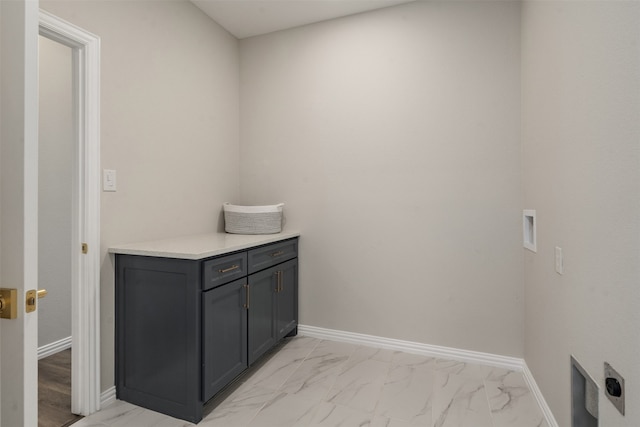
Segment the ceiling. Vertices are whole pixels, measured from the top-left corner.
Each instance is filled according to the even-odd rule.
[[[236,37],[240,39],[340,17],[410,2],[416,0],[189,0],[202,10],[215,21]]]

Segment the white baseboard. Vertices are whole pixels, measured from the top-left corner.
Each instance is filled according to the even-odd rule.
[[[393,339],[344,331],[334,330],[305,325],[298,325],[298,333],[305,336],[317,338],[388,349],[433,357],[437,357],[507,369],[522,372],[524,377],[538,404],[549,427],[559,427],[551,411],[526,364],[524,359],[466,350]]]
[[[389,349],[428,356],[479,364],[519,371],[523,370],[523,359],[486,353],[439,346],[368,335],[342,331],[321,328],[305,325],[298,325],[298,332],[302,335],[323,339],[346,342],[368,346]]]
[[[526,363],[527,362],[523,362],[523,374],[529,388],[533,394],[540,408],[549,427],[559,427],[559,426],[553,415],[536,382],[533,376]]]
[[[68,349],[72,347],[72,336],[67,337],[49,344],[44,345],[38,348],[37,352],[38,360],[57,353],[64,350]]]
[[[104,408],[110,405],[116,401],[116,390],[115,386],[113,386],[108,389],[102,392],[100,398],[100,408]]]

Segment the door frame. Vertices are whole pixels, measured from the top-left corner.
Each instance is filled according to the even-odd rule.
[[[72,303],[72,412],[81,415],[89,415],[99,410],[101,402],[100,381],[100,167],[100,38],[41,9],[39,15],[39,34],[71,48],[73,60],[74,114],[76,134],[72,186],[72,281],[71,285]],[[85,254],[83,244],[88,248]]]

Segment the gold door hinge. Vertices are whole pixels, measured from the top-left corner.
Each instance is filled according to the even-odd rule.
[[[82,243],[81,246],[82,252],[83,254],[87,254],[88,252],[88,244],[86,243]]]

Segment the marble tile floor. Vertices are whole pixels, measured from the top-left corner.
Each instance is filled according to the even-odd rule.
[[[300,336],[289,339],[264,359],[258,367],[252,367],[246,375],[205,410],[205,418],[197,425],[201,427],[286,427],[290,426],[399,427],[549,427],[521,373],[508,370],[338,342]],[[194,424],[119,401],[108,407],[75,423],[73,427],[180,427]]]

